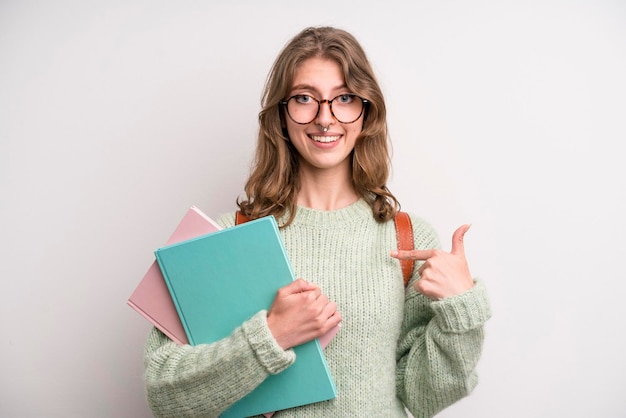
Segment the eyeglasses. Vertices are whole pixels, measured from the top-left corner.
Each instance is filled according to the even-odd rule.
[[[342,94],[330,100],[320,100],[308,95],[295,95],[279,103],[286,108],[288,116],[296,123],[304,125],[313,122],[319,113],[321,104],[328,103],[332,115],[338,122],[347,124],[352,123],[359,119],[363,112],[365,105],[368,101],[354,94]]]

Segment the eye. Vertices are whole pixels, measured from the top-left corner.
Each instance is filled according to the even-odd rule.
[[[335,100],[342,104],[349,104],[353,102],[354,100],[354,95],[352,94],[344,94],[336,97]]]
[[[315,99],[308,95],[295,95],[294,98],[295,102],[299,104],[311,104]]]

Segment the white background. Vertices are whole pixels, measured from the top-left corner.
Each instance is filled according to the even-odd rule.
[[[143,393],[142,352],[149,325],[125,303],[153,259],[152,250],[164,243],[188,207],[195,204],[212,216],[232,210],[245,181],[255,140],[261,89],[272,61],[287,40],[306,25],[332,24],[350,30],[362,42],[379,77],[388,102],[395,165],[390,185],[406,209],[427,218],[438,230],[447,249],[453,229],[465,222],[474,224],[465,239],[472,272],[487,282],[494,314],[486,327],[486,344],[479,368],[481,382],[473,394],[439,415],[443,417],[626,417],[624,317],[625,188],[624,147],[626,128],[626,3],[617,0],[435,1],[232,1],[227,5],[209,1],[0,1],[0,312],[0,417],[150,417]]]

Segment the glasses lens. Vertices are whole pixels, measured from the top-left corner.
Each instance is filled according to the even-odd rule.
[[[332,100],[332,111],[335,117],[339,122],[346,123],[351,123],[355,121],[360,117],[363,107],[363,103],[360,97],[350,94],[346,94],[338,96]]]
[[[314,120],[318,112],[319,106],[318,102],[310,96],[302,95],[297,95],[290,98],[287,103],[287,110],[290,116],[296,123],[303,124],[307,124]]]
[[[351,123],[357,120],[361,116],[363,109],[363,100],[358,96],[351,94],[345,94],[336,97],[330,101],[331,110],[335,118],[342,123]],[[310,96],[306,95],[297,95],[290,98],[287,102],[287,110],[289,115],[294,122],[301,124],[307,124],[313,121],[317,116],[319,109],[319,102]]]

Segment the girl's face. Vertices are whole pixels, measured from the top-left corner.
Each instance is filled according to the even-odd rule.
[[[329,103],[320,103],[319,113],[309,124],[299,124],[293,121],[289,115],[285,114],[286,127],[291,141],[299,153],[302,170],[317,172],[322,171],[350,170],[350,155],[355,145],[357,138],[363,127],[363,115],[359,116],[357,120],[352,123],[340,123],[331,112]],[[311,103],[317,108],[311,97],[319,101],[336,99],[333,103],[336,112],[339,116],[339,108],[349,101],[349,96],[341,96],[352,93],[346,86],[340,67],[336,62],[323,58],[315,57],[304,61],[299,67],[296,72],[292,88],[288,97],[298,95],[309,96],[297,99],[302,103]]]

